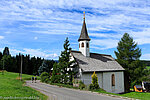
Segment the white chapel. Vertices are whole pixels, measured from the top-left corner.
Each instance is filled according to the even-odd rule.
[[[83,81],[85,85],[87,85],[91,84],[92,79],[91,76],[93,74],[94,70],[98,77],[98,82],[100,87],[108,92],[117,93],[123,93],[124,91],[124,68],[110,55],[103,54],[93,53],[90,52],[90,40],[91,40],[89,36],[88,37],[88,33],[85,20],[85,15],[84,15],[82,28],[80,36],[78,40],[79,46],[79,51],[71,51],[71,59],[76,61],[76,63],[78,66],[77,70],[79,71],[75,77]]]

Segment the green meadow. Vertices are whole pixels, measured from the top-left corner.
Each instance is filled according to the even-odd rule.
[[[99,90],[95,90],[95,92],[107,94],[120,96],[125,97],[137,99],[142,100],[150,100],[150,93],[140,92],[131,92],[122,94],[118,94],[106,92],[100,89]]]
[[[43,95],[45,94],[42,94],[39,92],[29,87],[25,86],[25,80],[31,79],[31,77],[33,76],[24,74],[22,75],[23,81],[20,81],[18,78],[19,74],[17,73],[8,72],[4,72],[4,74],[3,76],[1,71],[0,73],[0,100],[3,99],[14,99],[16,98],[28,100],[27,99],[33,100],[34,99],[46,100],[47,98],[47,96]]]

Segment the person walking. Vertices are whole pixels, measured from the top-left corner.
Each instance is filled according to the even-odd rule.
[[[36,84],[37,77],[35,75],[35,82]]]
[[[33,75],[32,77],[31,80],[32,78],[32,82],[33,84],[34,79]]]

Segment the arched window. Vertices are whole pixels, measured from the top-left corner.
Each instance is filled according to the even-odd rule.
[[[116,75],[112,74],[112,86],[115,86],[115,76]]]
[[[80,47],[80,42],[79,44],[79,49]]]
[[[81,46],[82,44],[82,47],[84,47],[84,43],[82,42]]]
[[[89,43],[86,44],[87,48],[89,48]]]

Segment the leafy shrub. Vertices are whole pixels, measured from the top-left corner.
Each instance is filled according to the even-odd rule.
[[[90,90],[94,90],[99,89],[99,85],[97,84],[93,85],[95,84],[90,84],[88,88]]]
[[[85,88],[85,84],[81,81],[79,81],[79,89],[84,89]]]
[[[49,80],[49,74],[47,72],[43,72],[40,76],[41,77],[41,81],[44,82],[46,82],[46,84]]]
[[[88,89],[90,90],[94,90],[95,89],[93,84],[90,84]]]

